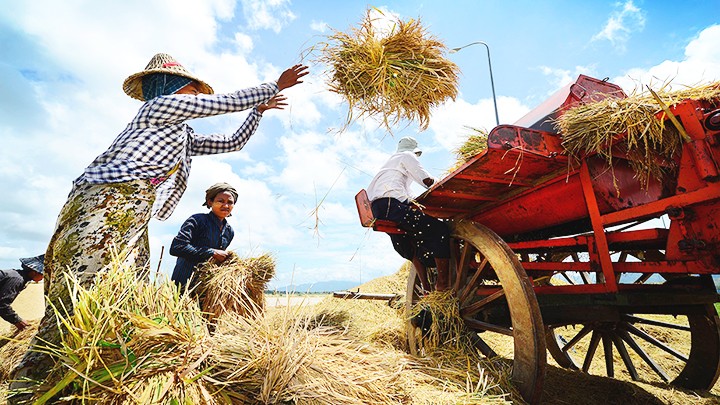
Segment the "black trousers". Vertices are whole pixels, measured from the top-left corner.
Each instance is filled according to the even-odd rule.
[[[404,230],[406,234],[389,234],[395,250],[405,259],[410,260],[416,256],[426,267],[435,267],[435,258],[442,259],[450,257],[450,248],[449,244],[450,232],[446,223],[436,218],[427,215],[412,205],[393,198],[379,198],[371,202],[371,208],[375,218],[389,220],[397,223],[399,228]]]

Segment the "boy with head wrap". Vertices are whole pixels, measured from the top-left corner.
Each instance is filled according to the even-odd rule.
[[[216,183],[206,190],[204,206],[210,208],[210,212],[194,214],[184,222],[177,235],[173,240],[170,249],[170,254],[178,258],[171,279],[182,288],[186,287],[196,267],[212,258],[219,263],[223,262],[229,255],[227,249],[234,236],[234,231],[226,219],[230,216],[238,197],[237,190],[227,183]]]

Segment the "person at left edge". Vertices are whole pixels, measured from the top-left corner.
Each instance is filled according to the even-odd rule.
[[[138,112],[105,152],[98,156],[73,183],[73,187],[58,217],[53,235],[45,253],[45,279],[46,311],[28,351],[9,377],[11,391],[17,393],[8,398],[8,404],[24,403],[40,397],[47,388],[43,383],[55,361],[44,347],[61,344],[61,332],[52,308],[66,308],[71,314],[73,310],[68,285],[63,279],[63,273],[72,272],[83,287],[89,287],[94,283],[97,274],[114,262],[139,273],[138,279],[147,279],[149,274],[149,257],[148,226],[151,216],[163,221],[170,216],[186,188],[193,156],[217,154],[240,150],[254,133],[264,112],[271,109],[284,109],[286,98],[278,92],[302,82],[301,78],[308,74],[307,66],[297,64],[282,72],[277,80],[253,87],[224,94],[215,94],[211,86],[191,73],[167,53],[158,53],[152,57],[145,69],[128,77],[123,84],[123,89],[130,97],[143,101]],[[233,134],[198,134],[185,122],[193,119],[249,110],[250,114]]]
[[[31,281],[40,282],[43,278],[43,261],[44,255],[30,258],[20,258],[21,270],[16,269],[0,270],[0,318],[14,325],[18,331],[24,330],[30,325],[18,315],[11,305],[20,293],[27,285]]]
[[[212,259],[218,263],[222,263],[229,255],[227,249],[234,236],[234,231],[226,218],[230,216],[238,197],[236,189],[228,183],[218,183],[213,185],[206,190],[204,206],[210,208],[210,212],[194,214],[183,223],[177,235],[171,243],[170,254],[178,258],[171,278],[180,287],[186,287],[196,267],[200,264]],[[197,280],[193,279],[192,285]]]

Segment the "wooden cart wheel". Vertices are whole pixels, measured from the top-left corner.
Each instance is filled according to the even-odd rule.
[[[593,373],[599,368],[591,368],[594,359],[601,356],[600,373],[603,365],[607,376],[614,378],[616,373],[616,364],[624,364],[624,369],[633,380],[650,382],[659,380],[689,389],[711,389],[717,379],[720,368],[720,321],[713,305],[696,305],[686,309],[688,314],[675,317],[668,315],[651,315],[623,314],[618,322],[594,322],[566,327],[548,328],[548,349],[561,366]],[[681,331],[672,334],[672,341],[667,331]],[[602,342],[602,353],[597,350]]]
[[[624,369],[633,380],[655,381],[659,380],[688,389],[711,389],[720,375],[720,320],[713,305],[695,305],[682,309],[683,315],[674,316],[668,315],[621,314],[619,321],[605,322],[600,321],[560,327],[547,326],[546,332],[548,352],[561,367],[588,372],[601,372],[614,379],[617,370],[616,365],[624,365]],[[578,278],[559,272],[553,278],[573,284]],[[662,258],[662,253],[655,251],[643,251],[642,257]],[[634,284],[645,284],[652,274],[640,275]],[[591,367],[596,356],[603,358],[601,364]],[[621,254],[620,261],[624,261],[626,257]],[[580,283],[587,283],[586,279],[580,279]],[[601,342],[603,347],[598,351]]]
[[[538,304],[531,283],[516,256],[500,237],[488,228],[470,221],[462,221],[454,225],[451,240],[452,254],[450,270],[452,287],[460,304],[460,313],[468,329],[477,333],[476,346],[487,356],[505,355],[513,361],[512,380],[525,400],[531,403],[539,403],[546,366],[545,332]],[[412,313],[420,298],[420,282],[413,266],[409,276],[406,302],[408,313]],[[408,319],[408,340],[411,353],[423,356],[422,327]],[[502,338],[511,339],[512,353],[503,353]]]

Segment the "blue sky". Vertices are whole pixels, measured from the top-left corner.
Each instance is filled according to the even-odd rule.
[[[237,233],[231,248],[241,254],[274,253],[278,266],[274,286],[334,280],[364,281],[395,272],[403,261],[393,251],[387,236],[360,228],[352,196],[366,185],[402,136],[415,135],[425,150],[422,160],[431,173],[440,177],[454,161],[453,151],[470,132],[464,126],[491,129],[495,122],[485,47],[472,46],[446,56],[460,67],[459,98],[433,111],[429,129],[421,133],[413,123],[390,136],[369,118],[338,134],[348,109],[339,97],[327,91],[324,69],[306,51],[326,40],[332,29],[346,31],[359,23],[369,6],[382,10],[388,16],[420,19],[429,32],[452,48],[483,40],[490,48],[500,122],[509,125],[580,74],[609,79],[630,92],[640,84],[694,85],[720,80],[720,40],[719,1],[392,1],[382,3],[269,0],[157,1],[153,0],[99,1],[4,1],[0,11],[0,140],[0,268],[17,268],[19,258],[43,253],[72,182],[95,156],[104,151],[141,105],[124,94],[120,85],[127,76],[141,70],[156,52],[167,52],[222,93],[276,79],[281,71],[298,62],[308,63],[312,72],[305,83],[285,91],[291,105],[287,110],[266,112],[259,129],[244,149],[237,153],[194,159],[189,187],[172,217],[164,222],[153,220],[150,225],[152,264],[168,275],[176,261],[166,253],[159,264],[162,247],[168,247],[183,220],[200,211],[205,188],[218,181],[231,182],[241,193],[231,221]],[[191,122],[197,133],[230,132],[245,119],[245,112]]]

